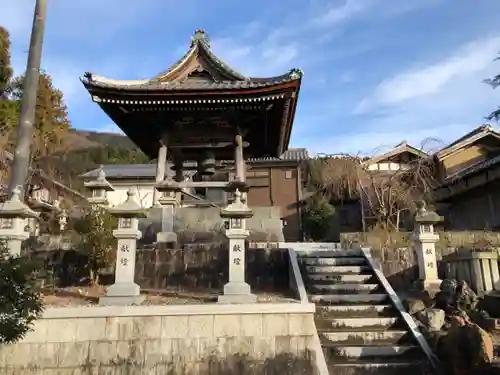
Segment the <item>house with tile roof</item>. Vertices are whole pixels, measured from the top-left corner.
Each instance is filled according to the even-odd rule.
[[[438,180],[439,184],[434,193],[434,198],[439,208],[440,214],[444,215],[446,228],[450,230],[480,230],[489,229],[496,230],[500,228],[500,133],[490,125],[481,125],[442,149],[433,156],[438,167]]]

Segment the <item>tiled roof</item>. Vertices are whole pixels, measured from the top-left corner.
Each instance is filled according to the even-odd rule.
[[[447,177],[444,181],[445,184],[451,183],[459,179],[481,171],[500,163],[500,154],[494,157],[480,162],[460,170],[453,174]]]
[[[489,124],[484,124],[474,129],[465,135],[438,151],[435,155],[439,158],[445,157],[450,154],[454,152],[458,149],[462,148],[479,140],[487,136],[492,136],[500,139],[500,133],[496,130]]]
[[[292,69],[287,73],[279,76],[264,78],[247,77],[239,73],[224,62],[213,53],[210,47],[210,43],[206,34],[203,30],[197,30],[192,38],[191,45],[187,53],[167,70],[150,79],[129,81],[127,80],[117,80],[109,79],[95,75],[91,73],[86,73],[81,79],[84,84],[87,88],[94,87],[141,91],[145,90],[162,91],[185,90],[216,90],[261,88],[280,84],[300,79],[303,73],[298,69]],[[224,79],[212,79],[209,77],[203,80],[198,79],[190,80],[189,79],[181,82],[165,79],[170,73],[180,68],[195,54],[200,55],[201,53]]]
[[[112,165],[104,165],[103,169],[107,177],[112,178],[128,178],[132,177],[139,178],[151,178],[156,176],[156,164],[114,164]],[[251,163],[290,161],[299,162],[309,159],[308,151],[304,148],[293,148],[284,152],[280,158],[273,157],[257,158],[253,158],[246,160]],[[100,169],[95,169],[79,176],[85,179],[90,178],[95,178],[98,176]],[[167,173],[170,177],[174,177],[174,173],[171,169],[172,164],[168,163]],[[196,171],[184,171],[185,176],[192,176]],[[227,161],[228,163],[232,163],[232,161]],[[189,163],[184,163],[188,165],[191,164]],[[194,167],[195,164],[191,163]]]
[[[258,81],[252,78],[244,81],[219,81],[203,80],[176,82],[160,82],[152,81],[140,82],[132,84],[121,82],[118,80],[108,80],[91,74],[86,76],[88,84],[94,87],[122,89],[137,91],[149,90],[160,91],[191,90],[216,90],[239,89],[263,88],[289,82],[294,80],[293,75],[289,73],[281,76],[273,77]]]

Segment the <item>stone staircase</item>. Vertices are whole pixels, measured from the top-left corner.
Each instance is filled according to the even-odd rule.
[[[329,250],[323,248],[317,251],[309,249],[306,251],[296,250],[299,265],[310,301],[317,305],[316,325],[329,370],[330,375],[379,374],[389,375],[394,374],[417,375],[432,374],[429,358],[415,337],[403,315],[397,308],[384,285],[388,285],[387,281],[383,284],[370,262],[361,249],[345,250],[341,249]]]

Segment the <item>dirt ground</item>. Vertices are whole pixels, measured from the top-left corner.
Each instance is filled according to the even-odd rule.
[[[43,301],[45,306],[56,307],[83,306],[93,306],[97,305],[99,297],[106,295],[106,287],[102,286],[96,287],[74,287],[51,289],[46,289],[42,291]],[[147,297],[143,305],[175,305],[198,304],[209,304],[217,302],[218,293],[190,292],[184,292],[160,290],[142,290],[141,292]],[[256,295],[259,303],[283,303],[292,302],[292,299],[276,293],[260,293]]]

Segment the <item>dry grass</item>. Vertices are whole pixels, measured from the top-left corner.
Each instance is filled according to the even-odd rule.
[[[50,289],[43,289],[42,294],[44,305],[50,307],[90,306],[96,306],[100,297],[105,296],[107,287],[103,286],[95,287],[74,287]],[[218,293],[204,292],[186,292],[162,290],[142,289],[141,293],[147,297],[143,305],[189,305],[212,304],[217,302]],[[274,293],[258,293],[257,298],[259,303],[289,303],[294,301],[280,294]]]

